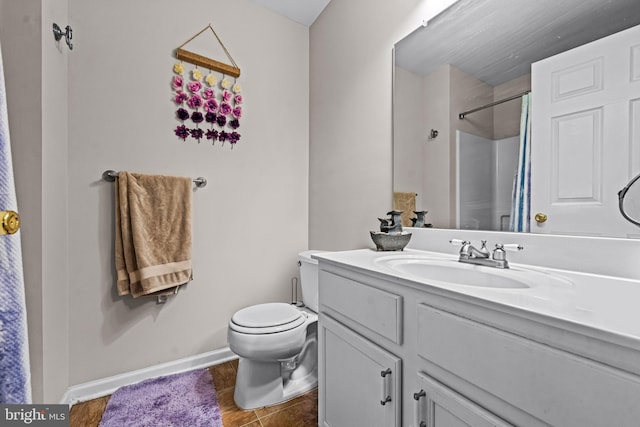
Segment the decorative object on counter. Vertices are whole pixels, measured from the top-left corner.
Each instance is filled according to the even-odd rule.
[[[415,211],[416,207],[416,201],[417,193],[413,192],[393,192],[393,209],[395,210],[404,211],[402,218],[402,225],[407,227],[411,227],[411,212]]]
[[[402,251],[406,246],[409,242],[412,234],[408,232],[404,232],[395,234],[391,234],[383,232],[374,231],[370,231],[371,237],[378,251]]]
[[[401,218],[403,211],[397,210],[393,210],[386,213],[391,217],[387,219],[383,218],[377,218],[380,222],[380,231],[370,231],[371,237],[375,245],[377,250],[386,251],[402,251],[411,239],[411,233],[403,232]]]
[[[185,142],[190,137],[200,143],[202,139],[211,140],[212,144],[219,140],[223,146],[225,141],[229,142],[232,149],[242,136],[237,131],[240,125],[239,120],[242,116],[242,107],[243,99],[241,86],[236,80],[240,75],[240,70],[228,51],[210,24],[176,49],[176,56],[179,60],[173,67],[174,74],[171,85],[174,93],[173,102],[177,105],[176,118],[182,123],[174,129],[174,134]],[[232,64],[226,64],[188,51],[182,48],[209,28]],[[183,61],[195,65],[194,69],[189,72],[185,69]],[[203,67],[208,70],[206,76],[199,67]],[[222,73],[220,80],[214,72]],[[229,77],[233,77],[233,81]]]
[[[429,228],[433,225],[429,223],[425,223],[425,215],[429,212],[427,211],[413,211],[413,212],[416,216],[416,218],[411,218],[412,224],[413,227],[422,228]]]
[[[404,211],[398,210],[393,210],[386,213],[391,216],[389,225],[385,226],[381,231],[389,233],[402,233],[402,222],[401,217]]]
[[[380,231],[382,232],[386,232],[390,224],[390,219],[382,218],[378,218],[378,219],[380,222]]]

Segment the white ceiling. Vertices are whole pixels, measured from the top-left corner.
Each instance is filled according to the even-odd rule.
[[[312,24],[330,1],[331,0],[249,0],[273,11],[274,12],[289,18],[299,23],[308,27]]]
[[[640,0],[461,0],[395,45],[395,59],[398,66],[421,75],[428,74],[444,64],[450,64],[493,86],[528,73],[531,63],[624,29],[640,24]]]

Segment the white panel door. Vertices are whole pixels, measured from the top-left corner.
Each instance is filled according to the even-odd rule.
[[[614,236],[621,237],[640,237],[640,229],[625,220],[619,212],[617,194],[633,176],[640,172],[640,27],[635,27],[532,64],[532,170],[531,231],[541,233]],[[548,219],[544,222],[537,222],[534,217],[538,212],[546,214]]]

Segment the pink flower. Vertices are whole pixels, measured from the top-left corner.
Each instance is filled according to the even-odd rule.
[[[222,100],[226,102],[230,101],[232,94],[229,92],[225,90],[222,95]]]
[[[173,82],[172,85],[174,90],[180,90],[183,86],[183,78],[180,76],[174,76]]]
[[[174,99],[175,103],[178,104],[182,104],[189,99],[188,94],[182,91],[178,91]]]
[[[215,93],[212,89],[208,88],[206,89],[205,89],[203,93],[203,97],[206,99],[214,99],[215,95]]]
[[[242,95],[238,94],[235,97],[235,102],[237,105],[242,104],[242,99],[243,101]]]
[[[230,105],[226,102],[222,102],[220,105],[220,114],[225,115],[227,115],[232,112],[232,109]]]
[[[204,102],[204,107],[205,111],[210,113],[214,113],[218,110],[218,105],[215,99],[209,99]]]
[[[194,94],[187,102],[188,106],[193,109],[197,109],[197,108],[201,107],[203,102],[201,97],[198,94]]]
[[[238,106],[238,107],[233,108],[232,113],[233,116],[238,119],[242,117],[242,108]]]
[[[198,81],[192,81],[194,82],[189,82],[187,85],[188,89],[193,93],[199,92],[202,87],[202,84]]]

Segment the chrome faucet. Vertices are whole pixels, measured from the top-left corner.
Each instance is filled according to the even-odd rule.
[[[506,250],[521,250],[525,248],[518,244],[496,244],[491,254],[486,247],[486,240],[482,240],[480,249],[475,248],[469,241],[457,239],[451,239],[449,243],[462,246],[459,252],[459,262],[504,269],[509,268],[508,262],[506,259]]]

